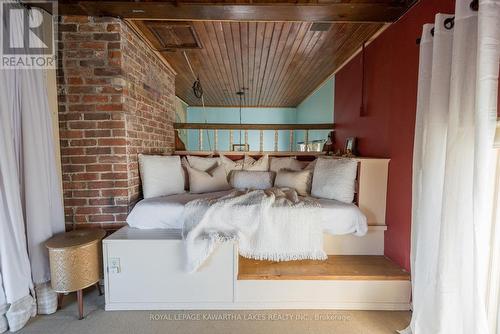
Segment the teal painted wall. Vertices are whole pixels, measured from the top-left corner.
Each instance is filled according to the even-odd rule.
[[[295,108],[242,108],[242,124],[259,123],[283,124],[288,123],[332,123],[334,118],[334,78],[330,78],[310,96],[303,101]],[[239,108],[225,108],[207,107],[205,114],[202,107],[187,107],[187,123],[205,123],[205,116],[208,123],[232,123],[239,124]],[[187,146],[188,150],[198,150],[199,135],[198,130],[188,130]],[[218,130],[218,150],[222,151],[229,150],[229,131]],[[251,151],[259,151],[259,130],[248,131],[248,140]],[[203,132],[203,150],[214,150],[213,130]],[[280,131],[278,147],[280,151],[289,151],[289,131]],[[264,131],[264,150],[269,151],[274,150],[274,131]],[[329,131],[310,131],[309,140],[326,139]],[[295,131],[294,142],[304,141],[304,131]],[[234,131],[233,143],[238,144],[240,140],[239,131]],[[244,132],[242,131],[241,143],[244,143]]]
[[[334,76],[328,80],[311,95],[303,101],[297,106],[297,123],[334,123],[334,93],[335,83]],[[326,140],[329,132],[327,129],[323,131],[310,131],[309,136],[309,141],[316,140]],[[297,136],[297,141],[304,141],[304,132],[300,131]]]

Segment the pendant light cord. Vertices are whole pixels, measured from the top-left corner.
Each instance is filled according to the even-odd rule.
[[[201,88],[201,84],[199,79],[196,75],[193,69],[189,59],[185,51],[183,51],[183,54],[195,81],[193,85],[193,90],[196,86],[200,87],[200,91],[199,91],[202,104],[203,111],[204,123],[207,124],[208,122],[206,109],[204,99],[203,89]],[[209,134],[208,129],[205,129],[208,143],[209,147],[209,150],[212,151],[212,148]],[[195,91],[195,96],[197,96],[196,92]]]
[[[240,126],[239,135],[239,141],[240,147],[241,149],[242,141],[242,132],[241,128],[242,122],[242,101],[243,95],[244,94],[239,94],[239,101],[240,99],[239,108],[239,122]],[[240,92],[242,93],[242,91]]]

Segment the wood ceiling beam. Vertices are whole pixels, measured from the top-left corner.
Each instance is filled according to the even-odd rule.
[[[61,15],[69,15],[114,16],[134,20],[209,20],[236,21],[304,21],[339,22],[393,22],[406,12],[416,0],[405,2],[398,1],[382,2],[373,0],[372,2],[334,3],[299,3],[295,4],[285,3],[246,3],[242,4],[212,3],[192,3],[176,1],[168,2],[93,1],[60,1],[58,10]]]

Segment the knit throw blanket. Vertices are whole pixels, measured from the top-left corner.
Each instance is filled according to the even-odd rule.
[[[295,190],[272,188],[267,190],[235,191],[223,197],[215,199],[199,199],[189,202],[185,205],[183,236],[185,242],[187,258],[187,272],[195,272],[211,254],[219,243],[238,241],[240,255],[251,259],[277,261],[284,261],[308,259],[319,260],[325,260],[327,256],[323,249],[323,234],[320,216],[317,209],[321,205],[312,199],[299,198]]]

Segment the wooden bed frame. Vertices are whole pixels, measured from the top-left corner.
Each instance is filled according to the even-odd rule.
[[[103,247],[106,296],[106,310],[210,309],[350,309],[409,310],[411,287],[408,274],[384,258],[385,204],[389,159],[360,158],[358,180],[359,184],[358,205],[368,218],[369,232],[361,238],[351,235],[325,235],[324,249],[330,257],[327,262],[306,261],[287,268],[275,263],[255,263],[239,258],[237,244],[226,244],[220,247],[195,274],[187,274],[184,269],[184,250],[180,232],[173,230],[141,230],[124,227],[104,240]],[[336,270],[337,264],[353,262],[349,270]],[[207,152],[175,152],[180,155],[207,155]],[[306,161],[317,154],[299,156]],[[231,153],[234,158],[242,155]],[[300,155],[295,152],[289,155]]]

